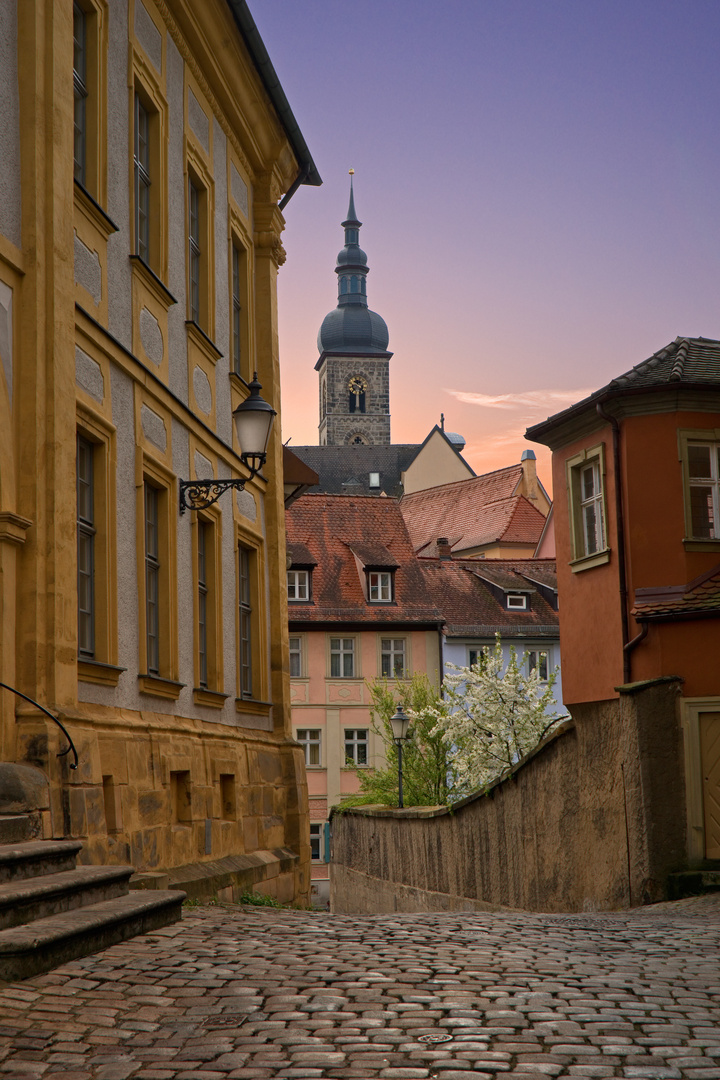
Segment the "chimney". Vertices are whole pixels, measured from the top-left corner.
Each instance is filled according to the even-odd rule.
[[[530,501],[536,505],[538,501],[538,483],[536,469],[536,457],[535,452],[531,449],[526,449],[522,451],[521,464],[523,474],[522,487],[521,493]]]
[[[438,558],[442,560],[447,560],[452,558],[451,551],[451,546],[447,537],[441,537],[436,540],[438,554]]]

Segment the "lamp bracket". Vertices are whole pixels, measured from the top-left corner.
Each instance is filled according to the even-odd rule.
[[[214,504],[227,489],[232,488],[243,490],[249,478],[243,479],[238,478],[224,479],[179,481],[179,514],[184,514],[186,508],[197,510],[204,509]]]

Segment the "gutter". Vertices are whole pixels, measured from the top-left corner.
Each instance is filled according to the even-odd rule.
[[[251,58],[291,145],[299,166],[299,173],[280,204],[280,209],[284,208],[300,185],[320,186],[322,181],[304,138],[283,90],[266,48],[245,0],[227,0],[228,6],[248,49]]]
[[[625,538],[620,453],[620,431],[617,419],[605,411],[601,403],[596,402],[596,412],[601,418],[611,425],[613,442],[613,463],[615,482],[616,525],[618,554],[623,650],[623,683],[631,683],[631,650],[643,639],[647,632],[647,625],[642,633],[629,642],[629,623],[627,605],[628,597],[626,567]]]

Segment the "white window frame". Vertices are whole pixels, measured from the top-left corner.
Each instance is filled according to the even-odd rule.
[[[299,678],[303,677],[305,668],[304,665],[304,644],[302,635],[291,634],[289,637],[289,656],[290,678]],[[293,659],[297,659],[297,671],[293,672]],[[293,647],[293,642],[297,642],[297,646]]]
[[[322,729],[308,728],[298,728],[296,731],[296,740],[303,749],[306,768],[322,768]],[[317,747],[317,761],[309,760],[314,756],[312,751]]]
[[[566,479],[570,517],[573,557],[570,565],[574,573],[608,562],[610,556],[607,534],[605,447],[602,443],[586,449],[566,461]],[[591,494],[584,495],[584,479],[589,471],[592,475],[593,489]],[[591,511],[594,521],[594,542],[590,542]]]
[[[329,637],[329,677],[333,679],[344,678],[357,678],[356,651],[356,642],[354,637],[344,637],[339,635]],[[341,673],[333,674],[333,657],[338,657],[338,667]],[[352,670],[347,673],[345,659],[348,655],[351,659],[350,666]],[[335,642],[339,644],[334,648]]]
[[[343,730],[344,761],[347,766],[364,768],[369,766],[370,762],[369,759],[370,754],[369,749],[369,729],[365,728],[348,728]],[[364,761],[358,761],[359,750],[364,747]]]
[[[293,569],[287,570],[287,591],[288,601],[292,603],[303,602],[308,602],[310,599],[310,574],[309,570]]]
[[[325,859],[323,858],[324,822],[310,822],[310,833],[311,863],[324,863]],[[317,842],[317,848],[313,847],[315,839]]]
[[[550,652],[546,649],[532,649],[527,651],[527,659],[528,675],[538,667],[540,681],[544,683],[548,682],[550,675]],[[544,675],[543,672],[543,659],[544,661]]]
[[[393,571],[367,571],[368,591],[368,599],[370,603],[392,603],[393,599]]]
[[[506,606],[508,610],[527,610],[528,606],[526,594],[506,594]]]
[[[478,664],[481,657],[484,661],[486,660],[489,652],[489,647],[486,645],[480,645],[482,646],[468,647],[468,666],[471,667]]]
[[[398,638],[380,637],[380,671],[381,677],[393,680],[405,678],[408,669],[407,654],[407,642],[405,638]],[[402,669],[399,674],[396,670],[396,660],[400,655],[402,659]],[[389,658],[389,671],[385,672],[385,657]]]
[[[720,442],[713,440],[705,440],[701,441],[692,439],[687,441],[687,480],[689,500],[689,538],[702,541],[720,540]],[[693,511],[693,491],[699,489],[708,489],[709,495],[707,502],[709,534],[705,536],[696,529],[696,516]],[[708,449],[710,469],[710,477],[693,476],[690,460],[690,452],[692,448]]]

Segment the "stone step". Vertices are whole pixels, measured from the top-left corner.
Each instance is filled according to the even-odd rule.
[[[0,883],[31,878],[75,869],[77,853],[82,849],[82,841],[28,841],[28,842],[0,845]]]
[[[694,869],[669,875],[668,882],[668,899],[676,900],[711,892],[720,891],[720,869]]]
[[[126,894],[128,890],[128,882],[135,869],[130,866],[83,866],[75,869],[27,879],[20,879],[0,884],[0,930],[16,926],[66,911],[94,904]]]
[[[45,972],[59,965],[104,949],[126,939],[163,927],[180,919],[184,893],[177,890],[149,890],[134,892],[100,903],[37,920],[29,925],[19,926],[0,931],[0,979],[7,982],[25,979]]]
[[[31,840],[33,833],[33,823],[29,815],[21,813],[19,814],[0,814],[0,845],[7,844],[15,844]]]

